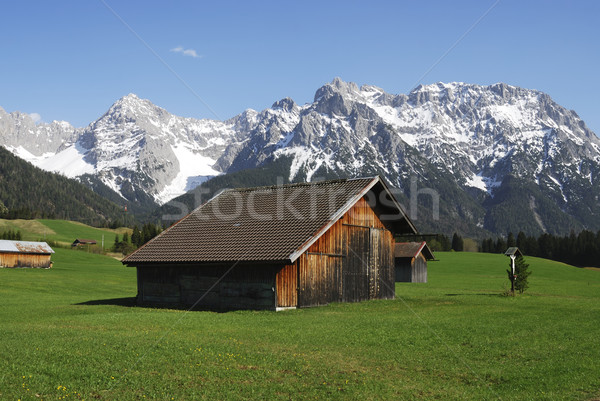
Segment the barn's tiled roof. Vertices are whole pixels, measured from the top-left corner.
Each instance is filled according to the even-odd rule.
[[[390,195],[388,189],[379,177],[329,181],[313,183],[228,190],[213,198],[123,260],[127,264],[162,262],[212,262],[235,261],[293,261],[319,237],[355,203],[375,186]],[[405,231],[417,231],[396,202],[393,210],[399,210]]]
[[[424,257],[428,260],[433,260],[434,258],[433,253],[427,245],[425,241],[421,242],[414,242],[396,243],[395,248],[395,258],[411,258],[415,257],[422,252]]]
[[[16,253],[37,254],[50,254],[54,253],[50,246],[45,242],[14,241],[10,240],[0,240],[0,252]]]

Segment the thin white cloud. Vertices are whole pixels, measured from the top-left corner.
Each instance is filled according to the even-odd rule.
[[[37,124],[37,123],[41,121],[41,115],[38,113],[30,113],[29,115],[33,121],[33,122]]]
[[[170,49],[171,52],[180,53],[185,56],[189,56],[195,58],[201,58],[202,56],[197,54],[196,50],[192,49],[186,49],[181,46],[177,46],[177,47]]]

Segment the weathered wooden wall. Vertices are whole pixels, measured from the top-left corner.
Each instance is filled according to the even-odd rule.
[[[213,288],[209,289],[230,265],[208,267],[200,265],[172,265],[138,266],[138,302],[143,303],[152,303],[192,305],[202,298],[196,307],[214,309],[273,309],[277,307],[304,307],[322,305],[332,302],[354,302],[371,299],[390,299],[395,297],[394,276],[394,237],[381,221],[365,199],[361,199],[306,251],[291,265],[239,265]]]
[[[326,304],[330,302],[353,302],[371,299],[388,299],[394,297],[394,241],[392,233],[387,229],[364,199],[361,199],[298,259],[299,283],[298,306],[313,306]]]
[[[199,309],[275,309],[275,274],[278,269],[271,265],[238,265],[225,275],[231,264],[217,266],[181,265],[146,265],[137,267],[138,281],[138,302],[142,304],[166,304],[192,306]]]
[[[427,261],[422,253],[413,258],[395,258],[395,282],[404,282],[427,283]]]
[[[6,267],[13,268],[17,267],[48,268],[51,266],[51,254],[23,254],[11,252],[2,252],[0,255],[0,267]]]
[[[276,288],[275,286],[277,301],[276,307],[297,307],[297,292],[298,283],[297,279],[298,273],[297,263],[284,266],[277,274],[276,277]]]
[[[412,274],[412,282],[419,283],[427,283],[427,261],[423,255],[424,254],[420,254],[414,258]]]

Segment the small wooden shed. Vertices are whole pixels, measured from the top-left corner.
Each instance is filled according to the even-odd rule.
[[[365,178],[256,188],[226,190],[203,205],[124,259],[123,263],[137,268],[138,303],[182,305],[205,309],[270,309],[317,306],[333,302],[352,302],[373,299],[389,299],[395,297],[394,276],[394,235],[417,233],[415,227],[380,177]]]
[[[435,259],[433,253],[427,245],[425,241],[421,242],[413,242],[397,243],[395,246],[395,282],[406,282],[427,283],[427,261]]]
[[[93,239],[81,239],[77,238],[72,244],[71,246],[74,247],[76,247],[84,245],[96,245],[97,243],[97,241]]]
[[[49,245],[45,242],[14,241],[6,240],[0,240],[0,267],[17,268],[51,268],[51,256],[54,252]]]

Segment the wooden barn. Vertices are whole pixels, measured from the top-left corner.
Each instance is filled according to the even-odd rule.
[[[422,242],[413,242],[397,243],[395,246],[395,282],[408,282],[427,283],[427,261],[435,259],[433,253],[424,241]]]
[[[77,238],[71,245],[72,247],[76,247],[86,245],[96,245],[97,243],[97,241],[93,239],[81,239]]]
[[[14,241],[6,240],[0,240],[0,267],[17,268],[23,268],[27,267],[36,268],[51,268],[51,256],[54,252],[47,243],[43,242]]]
[[[416,229],[380,177],[228,190],[221,193],[166,230],[122,261],[125,265],[137,267],[138,303],[184,305],[202,309],[272,309],[315,306],[335,302],[352,302],[373,299],[390,299],[395,297],[394,276],[394,235],[415,234]]]

